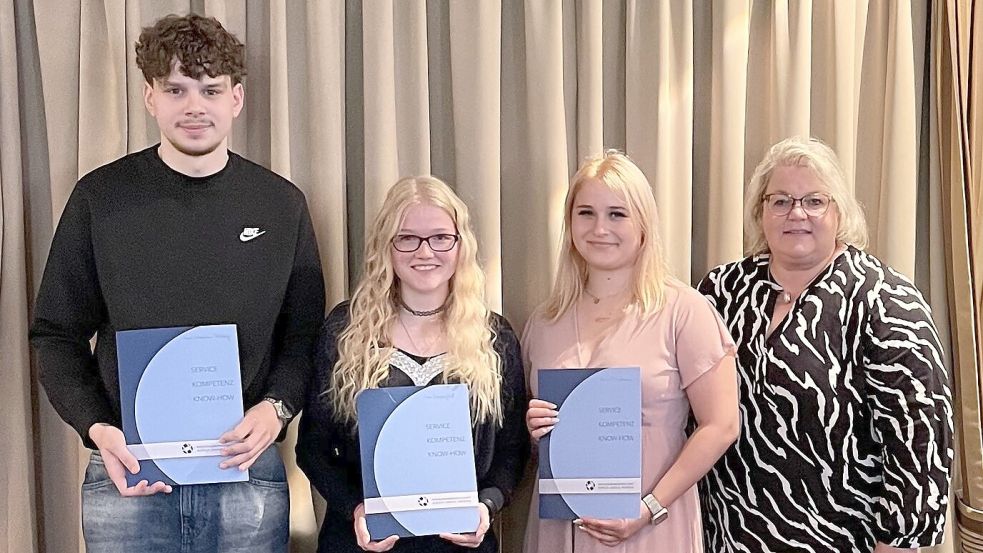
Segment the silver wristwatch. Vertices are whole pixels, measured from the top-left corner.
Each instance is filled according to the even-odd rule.
[[[289,409],[286,406],[283,401],[270,397],[266,397],[262,400],[268,402],[274,407],[277,416],[281,422],[284,427],[291,419],[293,415]]]
[[[661,505],[657,499],[651,494],[648,494],[641,499],[651,513],[650,524],[655,525],[664,521],[669,515],[667,508]]]

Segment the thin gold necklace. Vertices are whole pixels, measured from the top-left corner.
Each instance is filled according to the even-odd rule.
[[[602,300],[606,300],[620,295],[627,289],[627,285],[619,290],[611,294],[600,297],[590,292],[585,285],[583,291],[587,295],[592,299],[592,303],[596,305],[600,303]]]
[[[402,317],[397,316],[397,319],[401,327],[408,338],[415,351],[416,354],[422,356],[426,357],[430,356],[429,350],[422,349],[415,341],[412,335],[409,331],[402,318]],[[431,349],[433,349],[433,344],[431,344]]]
[[[397,317],[399,323],[414,349],[416,353],[422,355],[422,351],[416,343],[413,337],[406,326],[401,317]]]

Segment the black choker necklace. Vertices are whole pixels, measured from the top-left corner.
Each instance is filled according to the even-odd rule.
[[[434,315],[440,313],[446,309],[446,303],[434,309],[430,310],[415,310],[405,304],[401,298],[399,301],[401,307],[413,315],[419,317],[426,317]]]

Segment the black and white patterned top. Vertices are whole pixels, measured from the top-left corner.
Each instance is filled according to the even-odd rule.
[[[918,547],[941,543],[946,519],[952,458],[952,407],[950,386],[939,338],[928,307],[918,290],[908,279],[865,252],[850,247],[808,286],[770,337],[766,333],[780,288],[770,277],[768,255],[758,255],[713,269],[700,283],[699,290],[711,299],[738,345],[741,436],[700,484],[707,552],[871,552],[876,540],[895,547]]]

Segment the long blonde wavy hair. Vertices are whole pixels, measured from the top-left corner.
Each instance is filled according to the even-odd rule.
[[[493,347],[494,331],[491,312],[486,306],[484,294],[485,276],[477,260],[477,242],[471,226],[468,209],[447,184],[432,176],[402,178],[390,189],[366,239],[364,270],[350,304],[350,322],[338,339],[338,356],[326,394],[340,420],[354,426],[356,421],[355,398],[361,390],[378,387],[389,376],[390,357],[394,350],[390,332],[398,317],[399,282],[392,264],[392,243],[410,206],[422,204],[432,205],[442,209],[451,217],[459,234],[457,267],[450,281],[446,309],[442,315],[446,334],[447,350],[444,360],[443,382],[459,382],[469,386],[473,423],[491,421],[501,425],[503,415],[500,395],[502,376],[501,360]]]
[[[642,238],[640,249],[634,266],[633,289],[633,301],[647,314],[657,311],[665,304],[665,288],[671,277],[665,258],[658,226],[657,206],[649,182],[641,170],[624,154],[615,150],[608,150],[602,154],[587,158],[573,176],[566,196],[564,217],[558,267],[551,294],[545,304],[543,314],[549,320],[556,320],[570,309],[583,293],[588,277],[588,263],[576,249],[571,232],[571,219],[574,202],[577,194],[586,181],[595,179],[626,200],[629,215],[641,230]]]

